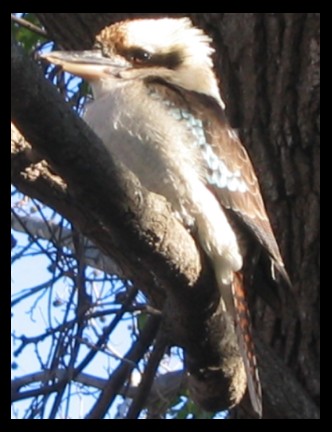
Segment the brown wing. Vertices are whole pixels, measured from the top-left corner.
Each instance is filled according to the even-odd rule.
[[[289,280],[283,262],[278,245],[273,232],[262,197],[259,184],[254,169],[247,152],[233,129],[229,126],[219,105],[209,98],[190,95],[202,100],[200,104],[194,103],[190,105],[199,108],[196,113],[192,113],[203,119],[207,143],[212,147],[213,153],[222,163],[207,167],[207,177],[211,189],[225,208],[235,213],[269,254],[279,271],[288,282]]]
[[[271,256],[278,264],[282,264],[282,259],[280,253],[266,210],[262,197],[259,184],[254,169],[247,153],[234,131],[226,124],[220,122],[213,121],[208,123],[206,130],[207,138],[212,147],[215,154],[223,163],[227,171],[226,175],[220,172],[221,181],[218,183],[218,172],[215,176],[215,182],[211,183],[211,188],[218,197],[223,206],[235,212],[240,218],[250,229],[260,242],[267,250]],[[210,175],[211,177],[211,170],[209,167]]]
[[[223,207],[235,213],[238,217],[268,253],[278,269],[285,279],[289,281],[282,259],[266,210],[262,197],[259,185],[254,169],[247,153],[236,134],[228,124],[223,111],[218,103],[211,97],[194,92],[185,91],[158,80],[149,83],[150,88],[157,92],[161,98],[172,101],[176,107],[183,110],[184,118],[186,112],[193,117],[187,121],[193,124],[193,129],[199,129],[198,121],[202,130],[197,130],[197,144],[200,148],[204,161],[204,169],[203,174],[209,188],[218,198]],[[200,132],[205,136],[200,138]]]

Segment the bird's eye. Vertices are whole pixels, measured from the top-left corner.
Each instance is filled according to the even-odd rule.
[[[127,56],[128,60],[133,63],[138,64],[142,64],[146,63],[150,61],[152,56],[151,53],[140,48],[133,48],[129,50],[128,49]]]

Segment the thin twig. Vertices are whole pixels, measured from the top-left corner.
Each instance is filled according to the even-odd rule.
[[[112,375],[106,384],[104,389],[89,413],[86,417],[86,419],[99,419],[103,418],[114,401],[115,397],[120,391],[133,368],[128,362],[122,362],[113,373]],[[132,346],[127,353],[125,357],[130,360],[133,364],[137,364],[149,347],[157,334],[160,322],[160,317],[154,316],[150,316],[147,323],[141,333],[140,337]]]
[[[155,376],[158,366],[164,354],[166,346],[165,339],[157,338],[155,345],[150,357],[137,392],[134,398],[127,414],[126,419],[136,419],[139,415],[141,411],[144,407],[146,401],[150,393],[151,389]]]
[[[99,338],[95,345],[95,349],[90,351],[77,367],[73,376],[74,378],[89,364],[97,353],[100,348],[105,344],[109,336],[113,331],[121,320],[123,316],[127,311],[128,306],[135,298],[137,294],[137,290],[134,286],[129,290],[127,299],[124,303],[122,308],[116,313],[116,315],[109,325],[104,329],[102,334]]]
[[[20,18],[12,14],[11,16],[11,20],[18,24],[39,35],[45,37],[47,37],[47,33],[45,30],[22,18]]]

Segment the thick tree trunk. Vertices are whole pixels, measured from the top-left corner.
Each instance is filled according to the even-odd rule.
[[[308,396],[313,405],[319,406],[319,236],[319,21],[318,14],[272,14],[188,14],[196,24],[204,28],[215,40],[217,71],[231,124],[237,129],[253,160],[274,229],[293,284],[292,305],[284,302],[281,312],[276,313],[257,296],[252,299],[252,314],[257,335],[279,356],[280,364],[271,364],[272,371],[285,365],[285,375],[292,374],[299,384],[294,391],[298,396],[296,404],[284,397],[288,404],[279,409],[265,411],[265,418],[300,418],[301,407],[293,408]],[[137,16],[149,16],[153,14],[64,14],[41,13],[37,14],[52,39],[66,49],[80,49],[91,46],[92,38],[101,28],[117,20]],[[280,384],[274,381],[272,372],[262,390],[267,400],[272,393],[271,388]],[[317,417],[317,413],[303,402],[303,418]],[[263,363],[272,358],[264,349],[258,348]],[[241,419],[246,416],[240,408],[234,415]],[[266,406],[278,406],[278,402],[273,401]]]

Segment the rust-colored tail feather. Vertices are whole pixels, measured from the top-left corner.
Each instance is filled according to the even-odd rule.
[[[235,324],[240,351],[242,356],[246,372],[250,399],[253,407],[255,411],[260,418],[262,417],[262,397],[261,388],[256,359],[251,329],[251,321],[244,288],[242,275],[239,273],[235,273],[232,286],[233,292],[234,306]]]

